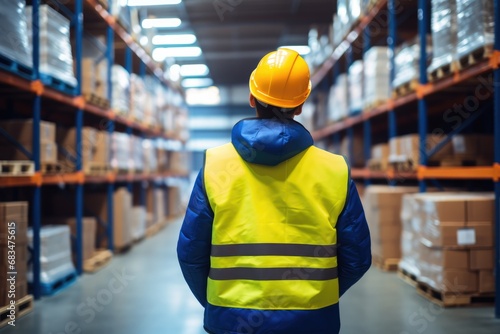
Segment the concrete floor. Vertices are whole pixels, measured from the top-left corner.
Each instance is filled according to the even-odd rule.
[[[16,322],[15,328],[9,326],[1,330],[0,334],[74,334],[78,333],[107,334],[203,334],[202,321],[203,310],[191,294],[184,282],[177,263],[175,250],[180,221],[169,226],[158,235],[139,244],[126,255],[116,256],[108,267],[93,275],[83,275],[74,285],[52,297],[48,297],[36,302],[34,311]],[[500,333],[500,320],[493,319],[493,308],[469,308],[441,309],[418,295],[413,288],[403,282],[393,273],[382,273],[373,267],[362,281],[343,296],[341,303],[342,333],[351,334],[471,334]]]

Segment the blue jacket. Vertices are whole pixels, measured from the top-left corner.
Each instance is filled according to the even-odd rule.
[[[220,307],[208,304],[206,294],[207,282],[210,266],[211,238],[214,215],[209,204],[204,186],[203,169],[197,177],[181,230],[177,248],[179,262],[185,279],[194,295],[205,309],[204,327],[209,333],[223,334],[337,334],[340,329],[339,305],[337,304],[318,310],[262,310],[240,309]],[[313,140],[309,132],[300,124],[292,120],[262,119],[246,119],[237,123],[232,130],[232,143],[242,158],[249,162],[267,165],[276,165],[292,157],[312,145]],[[351,179],[347,199],[344,209],[337,222],[338,262],[340,295],[342,295],[365,274],[371,264],[371,248],[369,232],[362,205],[354,183]]]

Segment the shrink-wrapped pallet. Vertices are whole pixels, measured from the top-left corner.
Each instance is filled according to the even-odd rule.
[[[76,86],[77,82],[75,77],[72,50],[70,36],[70,20],[45,3],[44,5],[40,5],[39,12],[39,44],[40,48],[39,69],[41,73],[49,75],[62,81],[72,86]],[[33,46],[32,35],[33,30],[32,25],[32,6],[26,6],[26,17],[28,25],[28,35],[31,47]]]
[[[492,0],[457,0],[457,13],[458,39],[457,52],[459,59],[485,46],[492,45],[494,42],[494,6]]]
[[[390,96],[390,75],[388,51],[388,47],[373,47],[364,54],[364,70],[365,74],[364,81],[364,108],[374,107],[386,101]]]
[[[130,103],[129,93],[130,83],[130,75],[125,68],[119,65],[112,65],[112,81],[111,102],[111,106],[114,111],[120,114],[128,116],[129,115]]]
[[[353,63],[349,68],[348,74],[349,96],[349,114],[357,114],[363,110],[363,97],[364,75],[364,68],[362,60],[358,60]]]
[[[29,46],[27,20],[24,12],[26,4],[24,0],[0,0],[0,8],[3,8],[0,12],[0,31],[3,31],[0,35],[0,54],[14,61],[30,67],[32,66],[32,60],[31,51]]]
[[[331,87],[328,99],[328,121],[339,121],[347,117],[349,108],[348,103],[348,78],[347,74],[343,73],[337,77],[336,83]]]
[[[457,11],[456,0],[432,0],[431,28],[432,32],[432,42],[433,58],[431,64],[428,68],[428,72],[432,72],[446,65],[450,65],[456,58],[457,40]]]

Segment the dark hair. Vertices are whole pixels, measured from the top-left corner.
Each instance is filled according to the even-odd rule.
[[[263,118],[267,119],[274,118],[285,118],[289,119],[293,118],[296,111],[299,106],[295,108],[291,109],[284,109],[287,111],[282,111],[282,108],[271,105],[266,106],[261,102],[256,99],[256,107],[257,113],[259,118]]]

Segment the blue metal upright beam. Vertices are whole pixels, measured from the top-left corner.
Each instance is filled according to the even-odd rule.
[[[142,79],[143,78],[146,76],[146,64],[142,61],[140,61],[139,66],[139,75]]]
[[[496,291],[495,306],[495,317],[500,319],[500,182],[495,182],[495,241],[496,239],[495,248],[495,278],[496,282],[495,287]],[[500,69],[496,69],[494,73],[494,145],[495,163],[500,164]],[[496,51],[500,51],[500,0],[494,0],[495,25],[494,38],[494,47]]]
[[[427,84],[427,62],[426,64],[427,56],[427,32],[430,18],[429,17],[429,0],[418,0],[418,25],[420,44],[420,61],[419,65],[420,75],[420,84]],[[421,149],[426,147],[427,129],[427,124],[428,106],[424,96],[418,100],[418,119],[419,137],[420,159],[419,163],[424,166],[427,165],[427,156],[425,150]],[[425,180],[419,181],[420,191],[425,193],[426,189],[426,185]]]
[[[83,272],[83,232],[84,190],[84,184],[76,184],[75,200],[76,242],[75,248],[76,254],[76,270],[80,276]],[[82,0],[75,0],[75,8],[73,16],[73,20],[75,32],[75,61],[77,85],[77,95],[81,95],[82,66],[83,26],[83,9]],[[75,149],[76,155],[76,171],[78,172],[82,171],[82,137],[84,115],[83,110],[79,109],[76,113],[76,145]]]

